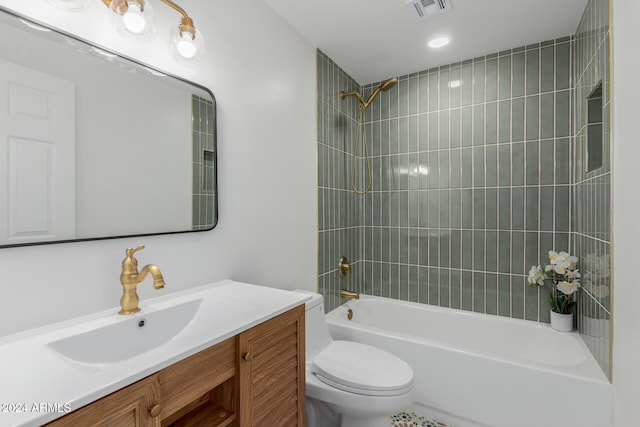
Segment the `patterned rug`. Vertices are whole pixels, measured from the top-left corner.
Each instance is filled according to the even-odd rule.
[[[438,421],[425,418],[427,417],[419,416],[412,412],[401,412],[391,417],[391,426],[394,427],[448,427],[447,425]]]

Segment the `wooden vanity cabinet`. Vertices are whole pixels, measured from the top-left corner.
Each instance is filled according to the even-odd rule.
[[[230,425],[235,418],[236,408],[235,386],[236,362],[236,338],[234,337],[200,352],[184,360],[164,369],[157,374],[160,387],[160,400],[163,412],[161,417],[162,427],[194,425],[194,421],[206,417],[216,421],[206,423],[207,426],[221,426]],[[228,398],[224,395],[228,393]]]
[[[244,427],[263,426],[267,427],[290,426],[305,426],[305,342],[304,338],[305,328],[305,309],[303,305],[240,334],[238,338],[238,351],[240,362],[238,370],[240,395],[239,426]]]
[[[157,375],[152,375],[125,388],[109,395],[91,404],[81,408],[47,425],[53,427],[106,426],[149,427],[160,427],[160,420],[149,415],[150,409],[159,402],[159,384],[157,380]]]
[[[196,354],[48,424],[52,427],[100,426],[107,427],[178,427],[199,426],[214,427],[237,426],[241,427],[256,426],[305,426],[304,304]]]

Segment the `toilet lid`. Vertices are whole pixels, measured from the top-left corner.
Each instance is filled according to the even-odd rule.
[[[333,341],[318,354],[313,360],[310,367],[311,373],[324,383],[345,391],[367,395],[399,395],[413,388],[413,372],[410,366],[399,358],[381,349],[364,344],[348,341]]]

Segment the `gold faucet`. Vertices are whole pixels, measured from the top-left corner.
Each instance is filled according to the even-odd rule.
[[[148,274],[151,274],[154,280],[154,289],[160,289],[164,288],[165,284],[162,274],[157,266],[151,264],[144,266],[140,272],[138,272],[138,263],[135,257],[133,256],[135,252],[143,250],[146,246],[142,245],[134,249],[130,248],[126,249],[126,256],[122,263],[122,270],[120,279],[123,289],[123,294],[120,301],[121,309],[119,312],[120,315],[128,315],[136,313],[140,311],[139,305],[139,298],[137,294],[137,286],[146,278]]]

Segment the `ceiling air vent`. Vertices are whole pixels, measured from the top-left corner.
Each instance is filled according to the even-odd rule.
[[[450,0],[408,0],[407,4],[411,11],[411,13],[417,21],[421,21],[430,17],[436,16],[452,10],[452,8]]]

